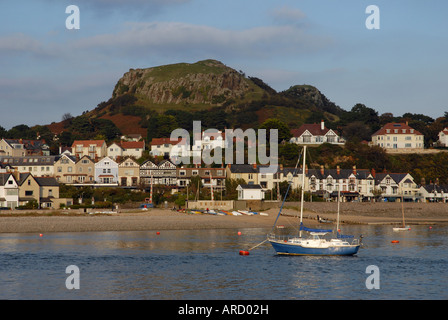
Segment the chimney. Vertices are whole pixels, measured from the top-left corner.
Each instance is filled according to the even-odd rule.
[[[324,130],[325,126],[324,124],[324,120],[322,118],[321,123],[321,130]]]
[[[254,167],[252,168],[257,169],[257,164],[255,163],[251,165]]]
[[[17,183],[19,183],[20,178],[20,174],[17,168],[14,168],[14,171],[12,173]]]
[[[373,168],[371,171],[371,173],[374,179],[376,176],[376,170]]]
[[[281,164],[279,165],[281,172],[283,169],[283,164]]]
[[[320,170],[322,175],[324,175],[324,167],[325,166],[321,165]]]
[[[337,166],[337,173],[339,176],[340,172],[340,168],[341,167]]]
[[[357,166],[353,166],[353,174],[357,175],[356,174],[357,172],[356,167]]]

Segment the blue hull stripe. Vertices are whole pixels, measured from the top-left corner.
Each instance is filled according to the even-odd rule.
[[[277,253],[277,254],[292,255],[353,255],[357,253],[360,246],[359,245],[343,246],[334,247],[326,248],[305,248],[299,245],[295,245],[291,244],[274,242],[272,240],[271,244]]]

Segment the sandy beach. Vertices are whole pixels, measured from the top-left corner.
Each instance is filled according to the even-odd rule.
[[[188,214],[165,209],[150,209],[146,212],[135,209],[122,210],[118,212],[97,213],[91,214],[79,210],[53,211],[6,211],[0,212],[0,233],[32,233],[61,232],[114,231],[174,230],[187,229],[250,228],[267,228],[272,227],[279,211],[278,207],[263,211],[269,216],[225,216]],[[402,220],[401,203],[341,203],[340,220],[341,224],[401,224]],[[440,203],[404,203],[406,223],[410,225],[423,224],[431,225],[448,223],[448,204]],[[318,224],[317,216],[332,221],[336,221],[337,209],[336,203],[326,203],[318,202],[304,204],[304,222],[311,226]],[[296,225],[299,212],[299,207],[297,203],[286,203],[276,224],[286,224]]]

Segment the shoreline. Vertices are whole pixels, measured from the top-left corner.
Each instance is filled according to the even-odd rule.
[[[0,212],[0,233],[36,233],[59,232],[90,232],[113,231],[142,231],[165,230],[221,229],[226,228],[242,229],[247,228],[271,228],[276,220],[279,211],[277,207],[264,210],[269,216],[256,215],[252,216],[229,216],[188,214],[170,210],[157,208],[146,211],[135,209],[128,209],[112,213],[105,210],[105,213],[89,214],[79,210],[62,210],[14,211]],[[383,225],[400,225],[402,221],[401,203],[341,203],[340,224]],[[425,225],[448,224],[448,204],[440,203],[404,203],[406,225]],[[317,216],[335,222],[337,214],[337,203],[314,202],[316,203],[304,203],[304,222],[309,226],[326,225],[318,223]],[[288,223],[296,224],[299,213],[297,203],[286,203],[276,225]]]

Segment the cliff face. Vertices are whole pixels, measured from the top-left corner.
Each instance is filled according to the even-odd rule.
[[[139,99],[147,101],[154,104],[207,104],[220,105],[229,100],[237,100],[243,98],[246,94],[260,89],[240,73],[215,60],[206,60],[191,64],[183,63],[143,69],[132,69],[128,72],[119,80],[113,92],[113,97],[129,93],[134,95]]]
[[[312,86],[308,85],[296,85],[291,87],[287,90],[283,92],[284,95],[293,98],[301,98],[306,100],[312,103],[316,107],[321,110],[336,114],[343,112],[341,108],[326,98],[326,96],[321,93],[318,89]]]

